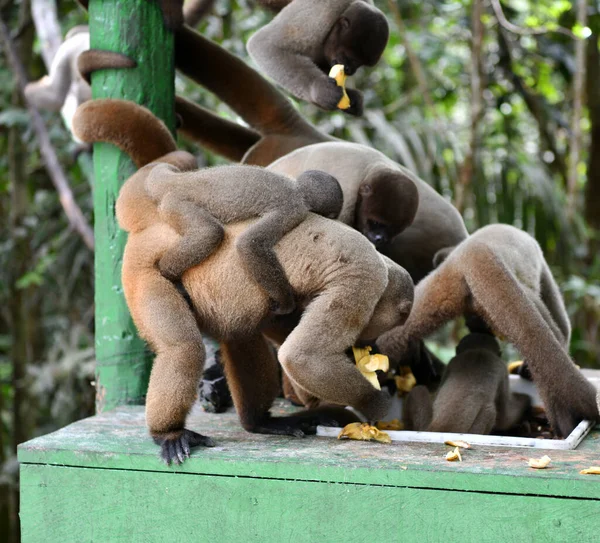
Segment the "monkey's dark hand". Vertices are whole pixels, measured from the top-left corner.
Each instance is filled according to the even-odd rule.
[[[153,438],[155,443],[161,447],[161,451],[160,455],[162,460],[168,465],[174,463],[178,465],[184,462],[185,459],[190,457],[190,449],[197,446],[214,447],[215,443],[211,438],[189,430],[184,429],[182,434],[175,438],[167,438],[163,439],[156,437]]]
[[[311,101],[318,106],[329,111],[337,109],[337,105],[343,96],[343,91],[342,87],[338,86],[335,79],[327,77],[328,78],[320,78],[316,80],[311,84],[310,91]]]
[[[355,89],[346,89],[346,91],[350,100],[350,107],[342,111],[350,115],[357,116],[362,116],[363,112],[363,103],[364,101],[362,92]]]
[[[556,433],[563,437],[567,437],[578,424],[585,419],[595,421],[600,420],[599,409],[596,399],[596,390],[591,383],[584,378],[580,373],[577,386],[564,387],[559,391],[550,394],[550,398],[543,398],[546,413],[551,424]]]
[[[386,390],[379,391],[373,388],[373,393],[359,405],[352,406],[355,407],[370,421],[384,420],[388,413],[391,403],[391,397]]]

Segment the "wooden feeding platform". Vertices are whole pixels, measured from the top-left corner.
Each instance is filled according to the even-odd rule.
[[[142,407],[127,406],[86,419],[20,446],[22,535],[24,543],[57,541],[148,542],[156,541],[279,542],[448,541],[598,541],[600,530],[600,476],[579,474],[580,470],[600,463],[600,428],[593,429],[576,450],[548,451],[553,463],[544,471],[528,468],[527,458],[543,456],[544,451],[515,448],[475,446],[462,452],[463,462],[446,462],[445,455],[451,448],[442,444],[405,443],[381,444],[316,437],[297,438],[249,434],[242,429],[235,413],[207,414],[198,407],[189,418],[188,427],[215,438],[216,448],[198,448],[182,466],[167,467],[159,460],[158,449],[148,436]],[[285,409],[279,404],[272,412],[279,415]]]

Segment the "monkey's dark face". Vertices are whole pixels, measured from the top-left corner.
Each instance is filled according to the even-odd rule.
[[[347,75],[353,75],[359,67],[364,65],[373,66],[378,62],[388,41],[389,29],[384,15],[378,10],[363,2],[356,2],[345,11],[343,16],[337,20],[324,43],[324,55],[330,67],[337,64],[343,64]]]
[[[412,181],[399,172],[391,171],[384,171],[366,179],[359,188],[355,218],[355,227],[377,247],[381,247],[391,242],[393,238],[399,234],[411,224],[414,219],[418,205],[418,193],[416,187]]]

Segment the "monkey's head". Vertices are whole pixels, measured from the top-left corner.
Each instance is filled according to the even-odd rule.
[[[355,215],[355,228],[368,238],[377,248],[388,243],[412,223],[418,210],[419,197],[417,188],[414,182],[398,170],[378,168],[367,176],[359,186]]]
[[[414,285],[412,279],[406,270],[388,258],[383,255],[379,255],[385,263],[388,273],[388,282],[386,288],[378,302],[369,323],[360,335],[360,340],[373,340],[383,333],[397,326],[403,325],[410,313],[414,297]]]
[[[351,75],[362,65],[373,66],[378,62],[387,44],[389,33],[389,27],[385,15],[377,8],[363,1],[357,0],[351,4],[333,26],[324,42],[324,55],[330,67],[337,64],[343,64],[347,75]]]
[[[343,193],[340,185],[335,177],[323,171],[317,170],[307,170],[299,175],[296,180],[298,188],[301,192],[304,201],[309,210],[328,218],[334,219],[338,217],[342,209],[343,203]]]

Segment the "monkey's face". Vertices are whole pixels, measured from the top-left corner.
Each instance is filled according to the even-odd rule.
[[[380,172],[366,179],[359,188],[356,212],[356,228],[364,235],[377,247],[381,247],[389,243],[413,222],[418,206],[418,192],[413,182],[399,172],[392,171],[390,172]]]
[[[353,75],[361,65],[373,66],[379,61],[387,43],[389,34],[389,28],[385,16],[377,9],[363,2],[354,2],[336,22],[332,28],[324,43],[324,55],[330,66],[343,63],[346,75]]]
[[[414,285],[412,279],[406,270],[383,255],[379,255],[388,269],[388,284],[377,304],[370,321],[360,335],[361,340],[373,340],[385,332],[405,323],[410,313],[414,297]]]

